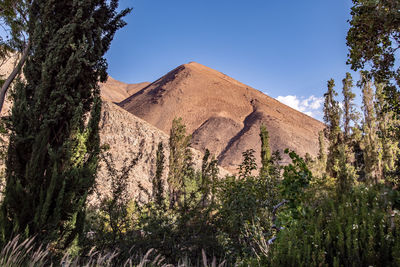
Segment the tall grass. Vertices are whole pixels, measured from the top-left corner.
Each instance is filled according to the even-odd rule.
[[[29,239],[21,240],[19,236],[16,236],[3,247],[0,252],[0,266],[9,267],[18,266],[48,266],[47,261],[48,256],[50,251],[40,246],[36,248],[34,241],[34,237]]]
[[[94,246],[87,255],[79,256],[72,256],[68,253],[64,254],[60,260],[56,260],[50,248],[39,245],[35,242],[35,237],[23,240],[20,236],[16,236],[3,247],[0,252],[0,267],[46,267],[51,266],[74,267],[82,266],[85,267],[109,267],[113,266],[132,267],[154,267],[158,266],[163,267],[173,267],[174,265],[165,262],[165,257],[159,254],[153,249],[148,250],[146,254],[142,256],[137,260],[138,256],[134,254],[121,264],[118,257],[119,253],[115,251],[113,252],[104,252],[96,251]],[[197,264],[193,264],[186,258],[181,259],[177,266],[180,267],[192,266],[213,267],[222,267],[226,265],[225,261],[218,264],[216,258],[208,259],[203,249],[201,261]]]

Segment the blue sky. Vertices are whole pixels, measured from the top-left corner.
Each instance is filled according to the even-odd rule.
[[[107,56],[109,64],[109,74],[116,79],[129,83],[155,80],[179,65],[192,61],[200,63],[220,71],[273,97],[321,120],[321,98],[326,89],[327,80],[333,77],[336,81],[337,91],[341,92],[341,81],[350,68],[346,64],[347,50],[345,37],[349,26],[347,21],[350,17],[351,0],[290,0],[284,1],[246,0],[121,0],[121,7],[134,7],[133,11],[126,19],[128,25],[117,33]]]

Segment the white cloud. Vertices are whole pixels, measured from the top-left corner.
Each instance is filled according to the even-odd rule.
[[[281,102],[297,110],[301,111],[299,106],[300,102],[297,96],[291,95],[287,95],[289,96],[278,96],[276,99]]]
[[[303,104],[305,108],[308,108],[312,110],[316,110],[320,109],[324,100],[321,96],[321,98],[318,98],[313,95],[308,98],[302,101]]]
[[[312,117],[313,116],[313,112],[308,111],[306,111],[302,113],[306,113],[305,114]]]
[[[294,95],[288,95],[286,96],[278,96],[276,99],[281,102],[297,110],[317,119],[321,120],[322,118],[322,106],[324,99],[321,97],[317,97],[313,95],[307,98],[303,97],[299,97]]]

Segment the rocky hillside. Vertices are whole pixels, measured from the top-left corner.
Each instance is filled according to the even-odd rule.
[[[271,144],[273,150],[293,149],[302,155],[309,154],[315,157],[318,151],[318,132],[325,128],[322,123],[277,101],[270,97],[217,71],[197,63],[193,62],[178,67],[156,81],[119,103],[122,108],[139,117],[167,133],[171,126],[171,121],[176,117],[181,117],[188,128],[189,132],[193,134],[193,147],[203,151],[207,148],[218,157],[220,165],[230,171],[235,171],[242,160],[241,153],[247,149],[255,149],[258,160],[260,148],[259,129],[261,124],[265,124],[270,134]]]
[[[307,152],[315,156],[318,150],[318,132],[325,126],[320,122],[285,105],[272,98],[221,73],[197,63],[189,63],[175,69],[153,83],[125,84],[110,77],[106,83],[100,85],[104,102],[100,127],[102,144],[107,144],[118,169],[140,153],[141,157],[131,173],[129,186],[133,196],[138,194],[137,186],[139,182],[146,188],[150,188],[151,180],[155,172],[155,157],[158,143],[163,142],[166,149],[168,145],[168,134],[174,117],[182,117],[192,138],[196,162],[199,168],[203,151],[207,148],[218,157],[222,175],[235,171],[242,160],[241,153],[247,149],[254,148],[258,159],[260,149],[259,128],[261,124],[265,124],[270,133],[272,150],[290,148],[303,155]],[[103,195],[109,192],[108,175],[104,167],[99,171],[98,189]],[[2,66],[3,74],[8,73],[12,67],[11,61]],[[111,102],[119,102],[119,107]],[[8,101],[5,107],[11,106]],[[167,167],[163,176],[166,177]]]
[[[154,176],[156,168],[156,153],[159,141],[164,144],[166,160],[163,176],[165,180],[168,173],[168,160],[169,152],[168,148],[169,136],[164,132],[123,109],[112,102],[118,102],[135,93],[150,83],[130,84],[125,84],[109,77],[108,81],[104,84],[100,84],[103,101],[100,129],[101,144],[109,147],[108,151],[111,155],[117,170],[119,170],[127,163],[140,154],[141,155],[136,165],[132,168],[129,178],[129,191],[132,197],[136,197],[139,193],[138,186],[139,182],[145,189],[150,189],[151,185],[151,178]],[[103,163],[102,162],[98,174],[97,189],[100,194],[104,196],[110,193],[110,178]],[[12,58],[0,67],[0,74],[6,76],[12,71],[13,65]],[[195,166],[200,169],[203,155],[199,150],[192,149]],[[11,101],[7,100],[5,104],[5,110],[2,115],[6,115],[11,105]],[[223,176],[230,173],[221,168],[219,173]],[[93,204],[97,202],[95,196],[91,196],[90,201]],[[4,167],[3,163],[0,163],[0,172]]]
[[[145,189],[151,189],[151,178],[154,177],[156,169],[156,153],[159,142],[163,143],[165,151],[166,161],[163,177],[166,179],[168,172],[168,161],[169,151],[168,146],[169,140],[169,136],[160,130],[116,105],[108,101],[103,101],[102,112],[100,126],[100,138],[102,145],[107,145],[117,170],[119,170],[133,159],[141,155],[137,163],[131,170],[130,175],[128,189],[132,196],[138,196],[139,192],[138,187],[139,182]],[[103,163],[102,162],[98,176],[98,184],[97,188],[102,195],[110,193],[110,184],[109,175]],[[192,149],[193,157],[196,168],[200,170],[203,155],[199,150]],[[223,176],[229,173],[221,168],[219,173]],[[90,199],[94,203],[95,199]]]

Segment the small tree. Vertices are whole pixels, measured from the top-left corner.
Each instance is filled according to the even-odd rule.
[[[257,169],[257,166],[254,154],[255,153],[254,149],[249,149],[243,152],[242,151],[243,161],[239,166],[238,168],[239,172],[239,178],[245,178],[251,176],[252,176],[252,172]]]
[[[170,150],[169,167],[167,182],[169,193],[164,202],[161,184],[161,175],[157,175],[153,182],[153,197],[146,203],[141,203],[137,206],[138,214],[138,225],[144,234],[138,240],[135,246],[146,251],[151,248],[155,249],[173,263],[178,263],[179,259],[185,256],[195,258],[200,257],[202,249],[206,248],[220,255],[220,246],[216,239],[216,230],[213,224],[213,217],[216,205],[214,201],[215,191],[215,182],[217,181],[218,171],[217,161],[212,157],[211,158],[208,149],[204,155],[201,171],[194,171],[190,147],[190,136],[186,135],[186,128],[181,119],[175,119],[172,124],[169,146]],[[161,174],[163,158],[160,144],[157,154],[157,174]]]
[[[323,175],[326,171],[327,157],[326,150],[325,139],[323,131],[321,131],[320,130],[318,139],[319,143],[319,147],[318,160],[320,167],[321,171],[321,175]]]
[[[170,132],[169,146],[170,146],[169,168],[169,172],[167,181],[168,183],[169,193],[170,209],[176,205],[181,206],[185,204],[186,196],[186,188],[185,183],[188,176],[193,176],[194,171],[192,165],[192,155],[190,149],[189,149],[191,137],[190,135],[186,135],[186,126],[182,122],[182,118],[172,120],[172,126]],[[181,198],[183,195],[183,201]]]
[[[207,199],[211,196],[209,206],[212,206],[214,204],[215,190],[215,185],[217,181],[219,173],[218,162],[213,155],[210,159],[210,150],[206,149],[202,162],[201,178],[200,185],[200,189],[202,193],[202,203],[203,207],[207,207],[206,206]]]
[[[280,155],[278,151],[272,154],[269,141],[269,134],[265,126],[261,124],[260,128],[261,150],[261,164],[259,176],[259,179],[264,182],[264,186],[265,186],[268,193],[268,198],[266,202],[268,208],[271,212],[274,205],[276,205],[278,201],[278,186],[280,174],[281,167],[277,165],[279,165]]]
[[[133,168],[141,157],[141,152],[139,155],[124,159],[122,168],[118,169],[115,165],[114,159],[111,153],[107,152],[101,154],[101,160],[104,164],[107,175],[107,180],[110,184],[110,195],[104,195],[104,192],[100,192],[96,190],[96,197],[99,202],[99,206],[95,213],[96,218],[93,219],[91,227],[95,226],[95,229],[89,229],[89,231],[94,231],[96,236],[96,245],[101,249],[112,249],[117,243],[121,244],[127,238],[126,233],[132,229],[132,218],[130,218],[128,210],[131,199],[128,188],[130,174]],[[82,243],[86,243],[85,238],[82,238]]]
[[[261,161],[260,176],[267,176],[270,174],[270,170],[272,162],[271,161],[272,157],[269,144],[269,134],[267,130],[265,125],[261,125],[260,128],[261,149]]]
[[[256,232],[260,232],[268,238],[270,233],[271,225],[269,210],[271,204],[269,200],[269,189],[265,183],[266,177],[257,177],[252,175],[252,171],[257,169],[254,154],[254,150],[250,149],[242,153],[243,160],[239,168],[239,179],[234,176],[227,177],[219,183],[217,192],[219,204],[218,210],[216,215],[217,219],[217,226],[220,231],[218,237],[224,247],[228,257],[241,257],[254,255],[254,248],[252,245],[255,240],[254,231],[253,227],[257,228]]]
[[[159,142],[158,147],[156,154],[156,172],[155,176],[152,180],[152,196],[157,206],[162,207],[164,202],[164,183],[162,179],[162,176],[164,169],[165,158],[163,145],[162,142]]]

